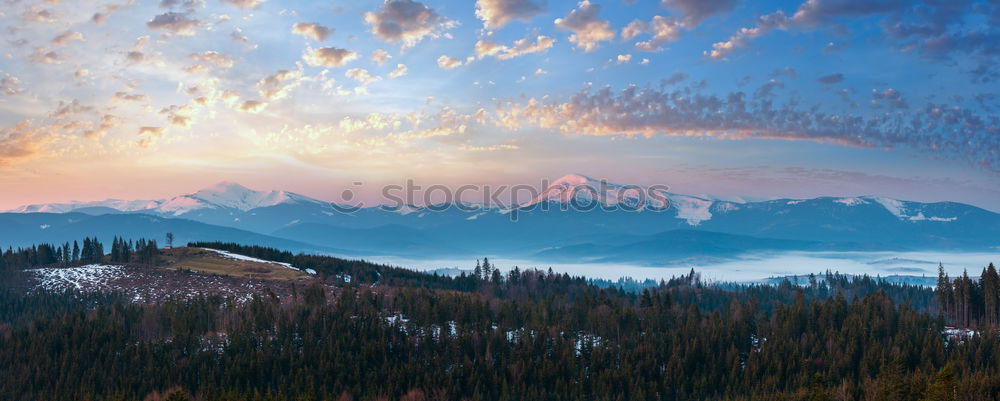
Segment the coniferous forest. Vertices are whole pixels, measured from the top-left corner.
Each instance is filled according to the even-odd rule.
[[[12,400],[744,400],[1000,400],[1000,351],[997,273],[991,264],[977,280],[966,275],[953,280],[941,272],[938,289],[891,283],[879,279],[827,273],[809,277],[806,282],[771,285],[707,284],[695,272],[667,281],[624,286],[540,270],[498,269],[485,259],[470,273],[453,277],[424,274],[389,266],[230,244],[193,244],[316,270],[316,278],[295,288],[290,298],[259,293],[247,302],[212,296],[174,299],[157,303],[134,303],[121,294],[72,291],[56,292],[5,285],[0,298],[0,398]],[[156,242],[115,239],[110,255],[96,239],[85,239],[82,244],[44,245],[4,252],[0,262],[6,283],[37,266],[67,266],[104,261],[156,269]]]

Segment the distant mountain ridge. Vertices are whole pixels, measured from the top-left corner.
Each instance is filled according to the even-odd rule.
[[[113,200],[24,206],[10,211],[10,215],[37,213],[74,214],[97,216],[119,214],[156,216],[161,222],[179,219],[261,235],[273,241],[292,241],[288,248],[328,249],[360,256],[399,256],[411,258],[470,257],[486,255],[567,260],[625,260],[651,264],[691,258],[728,257],[744,253],[781,250],[825,250],[848,251],[891,250],[1000,250],[1000,214],[955,202],[920,203],[873,196],[784,199],[745,202],[671,193],[661,189],[601,182],[583,175],[571,174],[554,181],[530,201],[519,205],[476,209],[451,207],[440,210],[416,206],[397,208],[367,207],[345,215],[326,202],[287,191],[257,191],[229,182],[163,200]],[[609,210],[581,210],[568,206],[573,203],[607,205]],[[150,226],[146,232],[156,232],[154,222],[135,221]],[[637,191],[649,191],[655,196],[638,196]],[[23,228],[29,231],[41,230],[37,226]],[[0,227],[0,234],[14,228]],[[670,206],[661,211],[665,200]]]
[[[65,213],[89,209],[99,210],[110,209],[121,212],[146,212],[156,214],[178,216],[200,209],[234,209],[246,212],[254,209],[288,203],[304,203],[325,204],[325,202],[290,192],[274,190],[268,191],[257,191],[232,182],[222,182],[189,194],[179,195],[169,199],[153,200],[134,200],[130,201],[114,199],[99,201],[26,205],[7,211],[14,213]]]
[[[554,181],[537,196],[526,203],[494,209],[507,211],[510,207],[529,208],[544,203],[568,204],[574,202],[585,205],[594,202],[599,205],[610,206],[621,205],[638,209],[663,207],[667,201],[676,212],[676,217],[685,220],[693,226],[712,219],[713,215],[741,209],[743,205],[780,202],[793,206],[812,201],[826,200],[846,206],[881,204],[885,211],[902,220],[948,222],[958,220],[957,216],[925,215],[925,206],[930,204],[873,196],[847,197],[823,197],[808,199],[782,199],[754,202],[741,202],[716,199],[712,197],[677,194],[655,189],[648,191],[656,195],[652,197],[638,195],[637,191],[649,189],[643,186],[610,183],[574,173],[566,175]],[[327,202],[291,192],[278,190],[260,191],[251,189],[234,182],[224,181],[192,193],[159,200],[129,200],[111,199],[96,201],[24,205],[4,212],[13,213],[65,213],[77,211],[96,211],[141,212],[166,216],[179,216],[196,211],[209,209],[220,210],[231,209],[246,212],[256,209],[293,204],[328,206]],[[400,215],[423,211],[423,207],[408,205],[392,210]],[[647,205],[635,205],[640,201],[645,201]]]

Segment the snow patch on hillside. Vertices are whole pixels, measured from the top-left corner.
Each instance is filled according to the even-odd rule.
[[[713,203],[712,201],[688,196],[672,196],[670,200],[672,204],[677,210],[677,218],[686,220],[689,225],[696,226],[703,221],[711,220],[712,216],[710,209]]]
[[[834,202],[846,205],[847,206],[854,206],[866,204],[869,204],[869,202],[861,198],[853,197],[851,198],[842,198],[834,200]]]
[[[917,221],[924,221],[947,222],[956,221],[958,217],[949,217],[925,216],[923,211],[919,211],[914,215],[909,215],[910,210],[907,208],[905,203],[901,201],[893,199],[881,197],[873,197],[872,199],[883,206],[890,213],[900,219],[916,222]]]
[[[226,258],[237,260],[260,263],[267,264],[272,264],[277,265],[291,269],[295,270],[299,270],[290,264],[281,262],[269,261],[229,252],[226,251],[208,248],[200,248],[205,250],[214,252]]]
[[[903,203],[897,200],[888,198],[880,197],[874,197],[873,199],[878,203],[882,205],[885,209],[895,216],[899,218],[908,218],[905,214],[906,209]]]
[[[913,221],[926,221],[945,222],[949,222],[956,221],[958,217],[940,217],[934,216],[928,217],[924,216],[923,212],[919,212],[917,215],[909,217],[908,220]]]
[[[127,274],[122,266],[92,264],[79,267],[61,268],[44,268],[27,270],[38,278],[38,287],[51,291],[62,291],[70,289],[81,290],[88,288],[108,288],[111,281]]]
[[[736,211],[740,210],[740,207],[736,204],[729,202],[721,202],[717,204],[716,209],[718,212],[725,213]]]

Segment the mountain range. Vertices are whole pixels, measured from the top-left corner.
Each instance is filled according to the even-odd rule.
[[[358,257],[393,256],[413,258],[471,257],[497,255],[547,261],[620,261],[654,265],[675,261],[729,258],[752,252],[809,251],[861,251],[880,250],[993,251],[1000,249],[1000,214],[965,204],[951,202],[921,203],[872,196],[774,200],[743,202],[679,194],[644,187],[606,184],[580,174],[571,174],[554,181],[531,201],[517,205],[481,207],[471,211],[450,207],[438,212],[426,207],[366,207],[352,213],[341,213],[328,202],[285,191],[256,191],[228,181],[192,193],[159,200],[114,200],[27,205],[0,214],[0,245],[17,247],[44,241],[58,242],[96,235],[103,238],[118,235],[160,238],[170,230],[179,241],[214,240],[266,245],[284,249]],[[567,206],[574,202],[608,207],[615,210],[583,210]]]

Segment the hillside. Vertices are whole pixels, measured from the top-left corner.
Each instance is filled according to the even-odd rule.
[[[2,255],[4,278],[26,273],[37,282],[28,289],[0,286],[0,364],[11,374],[0,377],[0,395],[5,399],[89,399],[98,401],[187,400],[461,400],[476,397],[487,401],[611,399],[715,399],[725,401],[778,398],[792,400],[871,399],[922,401],[942,387],[964,400],[989,400],[1000,372],[991,358],[1000,350],[995,332],[999,315],[988,301],[996,298],[996,270],[985,268],[982,280],[940,278],[947,288],[971,288],[945,297],[930,288],[828,273],[765,284],[703,283],[696,272],[659,282],[646,282],[625,290],[610,282],[599,286],[583,278],[537,270],[499,269],[483,259],[470,274],[448,277],[362,262],[235,244],[205,243],[157,253],[151,263],[110,264],[111,255],[101,255],[100,263],[73,267],[21,265],[44,259],[45,245]],[[969,305],[974,314],[957,314],[953,305]],[[748,240],[734,236],[725,241],[735,245]],[[37,369],[51,374],[31,376]]]
[[[252,296],[274,295],[283,298],[290,295],[295,284],[302,285],[315,281],[315,271],[296,268],[289,264],[268,261],[212,249],[183,247],[162,250],[153,265],[105,261],[74,266],[54,266],[38,267],[25,270],[20,285],[30,290],[101,292],[120,292],[133,302],[153,303],[175,298],[190,298],[200,296],[219,296],[233,298],[246,303]]]

